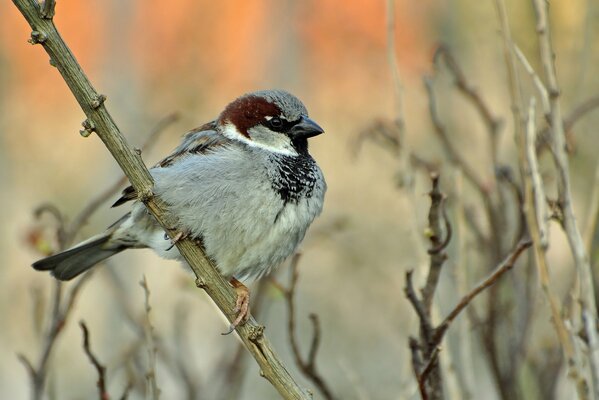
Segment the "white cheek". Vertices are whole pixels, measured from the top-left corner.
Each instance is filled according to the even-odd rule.
[[[284,155],[297,156],[298,154],[293,148],[290,144],[285,143],[281,143],[281,146],[275,146],[267,144],[254,141],[241,134],[234,125],[230,123],[226,123],[222,128],[223,135],[228,138],[242,142],[252,147],[259,148]]]

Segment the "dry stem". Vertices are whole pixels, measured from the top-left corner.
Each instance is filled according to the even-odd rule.
[[[552,138],[551,147],[554,161],[557,172],[558,202],[563,214],[563,226],[574,260],[580,284],[580,301],[582,315],[592,319],[593,323],[582,325],[587,337],[597,336],[597,331],[590,332],[589,328],[596,330],[597,312],[595,300],[595,291],[590,263],[581,233],[578,227],[573,207],[568,157],[566,149],[566,140],[560,102],[560,90],[558,84],[547,14],[547,3],[542,0],[533,0],[537,18],[537,31],[541,58],[550,99],[550,124],[552,131]],[[589,361],[593,386],[594,398],[599,398],[599,347],[597,343],[589,344]]]
[[[327,383],[317,369],[316,361],[316,357],[320,343],[321,332],[320,325],[317,315],[312,313],[309,317],[313,326],[313,333],[310,347],[307,358],[303,357],[300,351],[295,328],[296,320],[295,296],[299,275],[298,266],[301,254],[297,253],[292,257],[290,268],[291,268],[291,278],[288,288],[273,280],[272,282],[282,293],[286,300],[288,315],[288,333],[290,343],[296,364],[306,377],[311,380],[326,400],[334,400],[335,396]]]
[[[83,347],[86,354],[98,373],[98,380],[97,382],[99,398],[101,400],[109,400],[110,397],[106,389],[106,378],[105,380],[106,367],[101,364],[100,362],[91,350],[90,342],[89,337],[89,331],[84,321],[80,321],[80,326],[82,330],[83,336]]]

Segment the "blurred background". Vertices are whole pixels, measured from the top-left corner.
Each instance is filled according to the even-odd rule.
[[[317,368],[338,399],[396,399],[419,398],[412,370],[407,336],[418,334],[417,318],[403,294],[406,270],[415,269],[415,285],[421,287],[428,265],[426,230],[430,183],[424,164],[441,170],[441,190],[447,194],[450,219],[457,227],[442,276],[434,312],[438,322],[466,290],[506,255],[516,237],[513,229],[492,233],[480,196],[447,157],[431,122],[423,76],[431,76],[439,115],[454,145],[488,190],[496,189],[498,164],[520,183],[502,40],[494,1],[396,1],[391,17],[395,27],[391,42],[388,36],[389,2],[365,0],[148,1],[120,0],[89,2],[62,0],[57,4],[56,25],[97,90],[107,96],[106,106],[131,144],[140,148],[160,121],[175,112],[178,116],[142,155],[149,166],[170,152],[185,132],[214,118],[226,104],[246,91],[280,87],[296,94],[327,133],[311,141],[311,151],[323,170],[329,186],[324,212],[309,232],[301,248],[295,315],[300,346],[307,354],[312,332],[308,314],[317,313],[322,327]],[[59,246],[54,234],[58,223],[47,213],[37,220],[33,211],[41,204],[54,204],[68,223],[123,175],[97,136],[84,139],[78,134],[85,116],[41,47],[27,44],[31,29],[10,1],[0,6],[0,368],[0,398],[21,399],[30,397],[31,383],[26,369],[16,356],[22,353],[36,365],[44,348],[56,283],[49,275],[31,270],[31,263]],[[93,351],[106,367],[107,391],[116,399],[129,389],[129,399],[147,398],[148,345],[144,332],[144,292],[139,283],[145,274],[150,292],[151,318],[157,344],[156,379],[163,399],[275,399],[279,397],[249,357],[238,359],[238,338],[220,335],[228,325],[187,270],[144,250],[122,253],[97,270],[83,285],[49,358],[46,398],[84,399],[97,397],[97,373],[83,352],[80,319],[89,327]],[[509,276],[491,299],[485,294],[451,328],[441,356],[449,398],[569,398],[572,392],[532,261],[523,256],[521,268]],[[591,0],[551,2],[551,23],[565,116],[599,93],[598,5]],[[593,225],[588,213],[597,162],[599,112],[588,112],[571,127],[569,138],[575,208],[582,229]],[[298,372],[289,344],[286,302],[278,288],[266,282],[259,317],[281,358],[304,387],[315,386]],[[433,56],[441,42],[446,45],[499,123],[496,162],[489,153],[489,133],[476,109],[455,89],[454,78],[442,62],[433,66]],[[507,0],[513,38],[537,72],[541,73],[532,2]],[[572,258],[559,226],[552,223],[549,256],[553,291],[565,302],[573,279]],[[79,240],[104,229],[126,211],[109,207],[119,196],[114,193],[76,234]],[[376,139],[381,127],[395,130],[398,117],[404,122],[399,145]],[[547,151],[540,161],[549,196],[555,198],[554,173]],[[505,237],[494,256],[477,237]],[[493,331],[485,323],[493,301],[501,311]],[[397,96],[390,55],[397,60],[402,96]],[[536,93],[529,77],[520,66],[524,92],[530,97]],[[507,226],[518,219],[518,205],[509,199]],[[289,269],[286,263],[274,279],[287,286]],[[515,385],[513,394],[501,389],[502,382]],[[61,288],[67,298],[75,282]],[[241,374],[231,374],[231,365],[240,365]],[[490,333],[496,343],[485,343]],[[544,124],[539,110],[539,130]]]

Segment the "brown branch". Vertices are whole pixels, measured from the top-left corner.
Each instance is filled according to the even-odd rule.
[[[439,116],[437,107],[435,94],[431,78],[425,76],[424,82],[429,101],[429,114],[437,135],[441,141],[443,147],[451,163],[460,167],[464,173],[465,178],[484,196],[488,196],[488,191],[486,186],[458,151],[455,145],[449,137],[446,129]]]
[[[52,63],[59,71],[87,117],[83,124],[85,129],[81,132],[84,137],[95,132],[102,140],[130,181],[140,199],[172,239],[178,233],[172,228],[177,226],[174,216],[168,213],[166,205],[152,194],[153,180],[141,157],[126,141],[104,104],[106,97],[96,91],[60,35],[52,21],[41,17],[39,4],[34,0],[12,0],[32,28],[31,43],[41,44],[49,55]],[[258,326],[252,317],[246,324],[237,327],[238,334],[258,364],[263,375],[285,399],[310,399],[311,395],[298,385],[277,356],[263,333],[263,327]],[[234,290],[219,273],[211,261],[207,259],[198,245],[189,238],[177,242],[178,249],[196,275],[196,281],[199,287],[204,289],[230,322],[235,316],[234,309],[236,297]]]
[[[421,381],[424,386],[426,382],[431,372],[432,372],[438,361],[438,355],[440,351],[440,346],[436,346],[433,351],[429,357],[427,362],[423,368],[419,376],[418,375],[419,387]]]
[[[434,342],[438,344],[440,343],[453,320],[467,307],[474,298],[486,289],[496,283],[499,278],[508,271],[512,269],[515,263],[521,254],[533,244],[530,240],[522,240],[516,247],[506,258],[503,262],[496,267],[493,272],[466,294],[462,298],[450,313],[446,317],[440,325],[436,328],[434,336]]]
[[[440,58],[443,58],[448,68],[454,77],[456,86],[461,93],[469,100],[470,100],[480,114],[492,137],[492,140],[495,141],[500,129],[501,125],[500,119],[494,117],[488,106],[482,98],[477,89],[468,83],[465,75],[447,45],[442,44],[437,49],[433,57],[433,63],[438,63]]]
[[[110,397],[106,389],[106,381],[105,379],[106,367],[102,365],[95,355],[93,353],[91,349],[89,335],[89,331],[83,319],[79,324],[82,330],[83,336],[83,348],[90,361],[95,368],[98,374],[98,380],[97,382],[99,397],[100,400],[109,400]]]
[[[408,270],[406,273],[406,285],[404,289],[404,293],[412,305],[417,314],[419,318],[421,333],[425,338],[427,342],[429,341],[432,336],[433,329],[431,320],[428,313],[422,300],[420,300],[414,289],[412,280],[413,270]]]
[[[421,351],[420,345],[417,339],[411,336],[409,338],[409,345],[411,353],[411,358],[413,370],[417,381],[420,395],[422,400],[428,400],[428,394],[426,389],[425,380],[420,379],[421,375],[422,365]]]
[[[271,281],[274,286],[281,291],[286,301],[288,313],[288,332],[290,344],[296,364],[300,370],[316,387],[326,400],[334,400],[335,397],[328,385],[317,369],[316,360],[321,334],[319,321],[315,314],[310,314],[310,320],[312,321],[313,329],[312,340],[307,359],[305,359],[301,354],[296,334],[296,317],[295,296],[299,275],[298,266],[301,254],[297,253],[293,255],[290,266],[291,270],[291,276],[289,286],[285,287],[279,283],[273,280]]]
[[[593,111],[599,107],[599,96],[596,95],[584,101],[572,110],[568,116],[564,120],[564,130],[566,133],[571,130],[576,123],[587,114]]]
[[[440,191],[439,184],[439,174],[431,174],[432,188],[429,194],[431,202],[428,219],[429,225],[427,235],[430,241],[431,247],[428,252],[430,256],[430,265],[426,283],[422,291],[422,301],[427,314],[430,317],[431,308],[435,291],[439,280],[443,264],[447,258],[446,252],[444,251],[448,244],[451,237],[451,227],[446,232],[446,236],[445,240],[442,239],[443,235],[442,220],[444,220],[446,229],[450,225],[444,210],[444,194]]]

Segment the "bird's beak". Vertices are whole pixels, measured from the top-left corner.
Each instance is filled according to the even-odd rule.
[[[302,116],[299,122],[292,127],[289,132],[289,136],[293,139],[297,139],[308,138],[316,136],[325,132],[316,122],[306,116]]]

